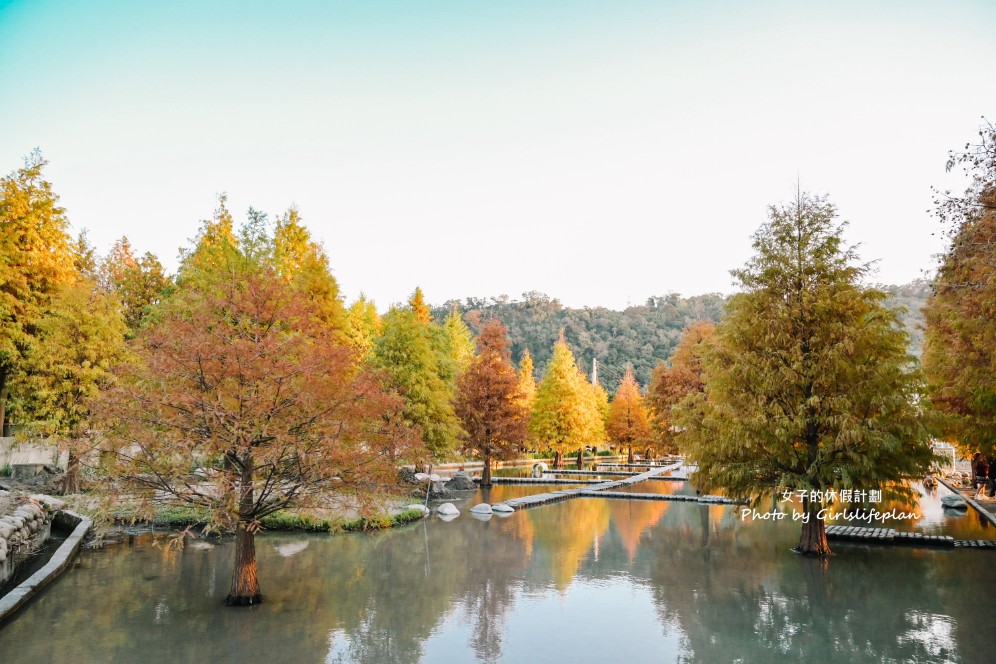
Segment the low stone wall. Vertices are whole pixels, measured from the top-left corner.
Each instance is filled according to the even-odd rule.
[[[46,510],[50,517],[47,522],[46,537],[53,523],[58,529],[72,532],[46,564],[27,579],[0,598],[0,625],[17,610],[49,583],[60,575],[69,566],[82,544],[84,539],[92,527],[92,519],[60,508],[52,514]],[[62,502],[47,496],[33,496],[32,500],[52,509]]]

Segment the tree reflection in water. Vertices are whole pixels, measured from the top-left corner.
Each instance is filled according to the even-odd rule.
[[[871,661],[884,662],[983,661],[991,652],[986,639],[992,615],[984,603],[996,592],[996,580],[989,572],[995,552],[966,550],[936,551],[840,544],[834,557],[823,563],[792,554],[798,526],[792,523],[741,523],[734,507],[587,498],[549,505],[481,523],[465,514],[449,524],[435,519],[386,532],[330,536],[264,534],[258,550],[270,595],[265,605],[235,612],[222,607],[229,572],[228,543],[179,551],[149,546],[149,535],[136,536],[132,542],[81,555],[75,567],[23,612],[0,628],[0,653],[17,646],[20,661],[62,661],[71,649],[74,662],[223,661],[361,662],[518,661],[531,656],[581,662],[601,660],[791,662]],[[957,527],[988,535],[971,517]]]

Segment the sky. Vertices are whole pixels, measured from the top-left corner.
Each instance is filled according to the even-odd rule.
[[[796,188],[830,197],[863,261],[875,261],[874,283],[903,283],[928,274],[944,244],[932,209],[932,187],[964,190],[966,179],[944,172],[947,153],[976,138],[983,116],[996,120],[996,4],[990,0],[779,1],[341,0],[322,2],[64,2],[0,0],[0,173],[13,172],[36,146],[49,162],[46,171],[75,229],[85,228],[101,253],[124,234],[140,252],[154,251],[170,269],[224,192],[238,220],[250,206],[277,217],[293,204],[326,250],[347,302],[364,293],[383,310],[421,286],[430,302],[541,291],[570,306],[626,307],[672,291],[687,295],[735,290],[730,272],[751,258],[751,236],[767,218],[768,207],[793,199]]]

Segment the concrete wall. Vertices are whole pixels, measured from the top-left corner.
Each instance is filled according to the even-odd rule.
[[[59,453],[57,447],[43,443],[31,442],[19,442],[13,437],[0,437],[0,468],[8,465],[33,463],[52,464],[65,468],[68,458],[67,452]]]

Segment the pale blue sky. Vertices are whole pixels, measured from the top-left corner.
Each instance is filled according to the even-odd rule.
[[[831,195],[866,260],[879,259],[877,281],[904,282],[923,274],[942,245],[931,217],[931,185],[944,186],[946,152],[974,138],[982,115],[996,118],[996,4],[988,1],[774,2],[414,2],[0,2],[0,171],[9,172],[37,145],[51,163],[48,172],[75,227],[87,227],[101,252],[123,233],[141,250],[154,250],[169,266],[224,190],[239,218],[250,205],[276,215],[294,203],[328,252],[347,299],[363,291],[383,308],[422,286],[430,301],[541,290],[571,305],[623,307],[653,294],[731,291],[729,271],[750,256],[750,234],[766,219],[766,206],[791,197],[798,176],[804,189]]]

